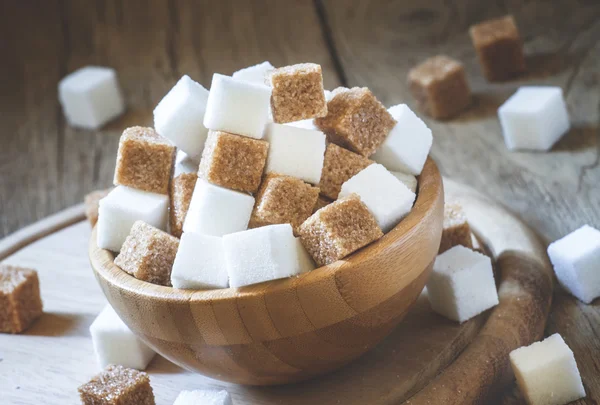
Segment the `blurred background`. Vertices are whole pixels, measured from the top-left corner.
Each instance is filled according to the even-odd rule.
[[[124,128],[134,125],[153,126],[152,109],[184,73],[208,88],[214,71],[225,74],[267,60],[276,66],[308,61],[322,64],[326,89],[343,86],[368,86],[386,106],[403,102],[417,108],[406,86],[407,70],[431,55],[446,54],[464,62],[475,100],[473,106],[459,117],[445,123],[423,117],[434,132],[433,156],[445,175],[463,181],[501,201],[520,215],[547,240],[555,240],[586,222],[600,227],[599,117],[600,113],[600,0],[516,0],[496,1],[464,0],[364,0],[360,1],[326,0],[304,1],[258,0],[234,1],[150,0],[2,0],[0,10],[0,238],[54,212],[80,202],[87,192],[111,185],[119,136]],[[549,84],[563,87],[574,127],[549,153],[507,152],[496,115],[497,108],[522,84]],[[58,102],[57,85],[61,78],[86,64],[115,67],[128,107],[126,114],[97,131],[76,130],[67,125]],[[514,14],[524,40],[529,72],[512,82],[489,84],[482,76],[468,32],[469,25],[505,14]]]

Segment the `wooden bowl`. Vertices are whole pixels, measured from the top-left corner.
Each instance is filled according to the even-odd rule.
[[[95,229],[90,240],[89,255],[96,277],[109,302],[130,329],[163,356],[182,367],[218,379],[241,384],[258,385],[282,384],[303,380],[334,370],[355,359],[375,346],[401,321],[424,287],[439,247],[443,222],[443,189],[441,177],[434,162],[429,158],[420,177],[418,197],[410,214],[381,239],[346,258],[295,278],[273,281],[241,288],[200,291],[182,290],[150,284],[136,279],[115,266],[112,252],[97,248]]]

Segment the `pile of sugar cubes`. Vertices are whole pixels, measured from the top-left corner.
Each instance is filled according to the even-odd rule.
[[[215,73],[209,91],[187,76],[183,76],[154,109],[154,128],[137,127],[127,128],[120,139],[114,179],[115,188],[99,201],[97,213],[90,209],[90,221],[97,221],[98,247],[116,252],[115,264],[136,278],[161,285],[187,289],[236,288],[271,280],[295,276],[343,258],[379,239],[409,214],[416,199],[417,179],[423,168],[432,144],[432,131],[404,103],[386,109],[368,88],[339,88],[331,92],[324,90],[321,66],[307,63],[277,68],[266,62],[235,72],[231,77]],[[89,196],[91,203],[103,194]]]

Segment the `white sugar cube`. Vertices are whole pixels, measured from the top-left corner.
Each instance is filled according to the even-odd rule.
[[[268,72],[276,68],[270,63],[271,62],[266,61],[259,64],[248,67],[237,71],[232,74],[232,78],[238,80],[264,85],[265,83],[265,78]]]
[[[266,134],[266,138],[270,143],[270,147],[267,160],[266,171],[292,176],[313,184],[319,184],[322,170],[326,145],[326,136],[320,131],[312,130],[281,124],[271,123],[267,125]]]
[[[207,136],[208,131],[203,124],[203,119],[207,105],[209,93],[205,88],[185,74],[159,103],[154,110],[154,125],[157,132],[161,135],[171,140],[179,149],[183,151],[192,159],[198,160],[201,155]]]
[[[94,349],[99,367],[104,368],[110,364],[117,364],[129,368],[144,370],[155,355],[155,352],[136,336],[119,317],[110,305],[107,305],[94,321],[89,328],[92,339]]]
[[[259,139],[263,138],[265,126],[268,120],[270,107],[271,88],[264,85],[236,80],[230,77],[214,73],[203,124],[209,129],[223,131]]]
[[[491,261],[489,257],[462,246],[455,246],[437,257],[434,263],[433,270],[427,285],[429,299],[433,310],[446,317],[461,323],[473,317],[498,304],[498,297],[494,279]]]
[[[255,201],[253,197],[247,194],[231,190],[214,185],[202,179],[198,179],[196,183],[188,211],[183,226],[183,231],[192,233],[216,236],[222,236],[231,233],[242,231],[247,229],[249,221]]]
[[[342,184],[339,198],[345,197],[353,193],[358,194],[363,202],[374,216],[380,227],[385,233],[391,230],[400,220],[410,212],[416,197],[414,193],[383,166],[379,164],[371,164],[354,176]]]
[[[414,193],[416,193],[418,182],[415,176],[401,172],[393,171],[391,171],[392,174]]]
[[[228,276],[225,261],[222,238],[213,236],[184,232],[181,238],[173,266],[171,276],[171,280],[173,287],[183,289],[193,289],[228,288]]]
[[[99,202],[97,230],[97,243],[100,248],[118,252],[128,235],[134,223],[139,220],[162,230],[166,229],[168,218],[168,196],[139,190],[124,186],[118,186]]]
[[[559,334],[554,334],[544,340],[525,347],[518,348],[510,353],[510,362],[517,380],[517,384],[530,405],[563,405],[584,397],[586,395],[573,353]]]
[[[551,244],[548,248],[548,253],[558,279],[562,286],[581,301],[590,304],[595,298],[600,297],[600,231],[588,225],[585,225],[575,231]]]
[[[223,240],[230,286],[236,288],[271,280],[294,276],[312,270],[315,265],[307,258],[307,254],[299,241],[295,238],[290,224],[279,224],[266,226],[224,236]]]
[[[333,97],[334,96],[332,91],[326,90],[324,90],[325,98],[327,102],[331,100]]]
[[[224,390],[219,391],[213,390],[197,390],[193,391],[182,391],[176,399],[173,405],[232,405],[232,401],[228,392]]]
[[[431,130],[427,126],[406,104],[399,104],[388,109],[388,111],[397,122],[380,147],[371,158],[375,161],[383,165],[389,170],[394,171],[398,171],[415,175],[420,175],[432,145],[433,138]]]
[[[88,66],[77,70],[61,80],[58,86],[59,99],[68,122],[72,126],[92,129],[96,129],[124,112],[125,106],[115,70],[110,68],[94,66]]]
[[[312,130],[316,131],[320,131],[316,125],[314,124],[314,120],[312,119],[304,119],[306,120],[302,120],[288,123],[284,124],[285,125],[293,126],[294,127]]]
[[[178,149],[175,161],[173,177],[177,177],[179,174],[190,173],[197,173],[199,164],[190,158],[185,153]]]
[[[570,128],[569,118],[561,87],[526,86],[522,87],[503,104],[498,110],[498,114],[507,148],[511,150],[549,150]]]

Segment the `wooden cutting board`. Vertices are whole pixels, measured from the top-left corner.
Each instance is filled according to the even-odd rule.
[[[462,201],[472,227],[495,261],[501,301],[500,306],[460,325],[431,312],[425,291],[402,323],[376,348],[349,366],[322,378],[294,385],[274,387],[246,387],[225,383],[188,372],[157,356],[148,368],[158,405],[171,404],[182,389],[226,388],[238,404],[397,404],[410,398],[410,404],[431,403],[485,403],[487,397],[495,397],[513,379],[507,364],[507,353],[513,348],[541,337],[548,312],[552,293],[551,271],[543,247],[532,232],[506,210],[467,187],[445,180],[446,196]],[[77,387],[99,371],[95,361],[88,327],[106,303],[89,266],[87,252],[90,227],[83,217],[83,206],[77,206],[48,218],[0,241],[0,260],[37,269],[39,273],[45,313],[24,335],[0,335],[0,404],[78,404]]]

